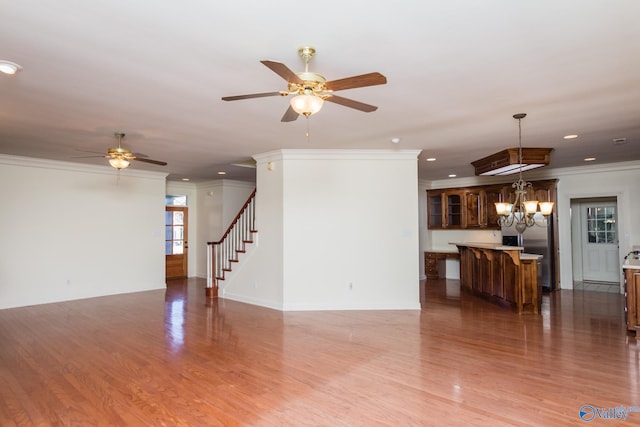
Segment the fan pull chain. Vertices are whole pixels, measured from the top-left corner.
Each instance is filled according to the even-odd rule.
[[[310,131],[309,120],[309,116],[306,116],[306,131],[305,135],[307,139],[307,143],[310,143]]]

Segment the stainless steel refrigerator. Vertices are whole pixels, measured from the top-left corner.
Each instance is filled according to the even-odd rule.
[[[543,290],[550,291],[555,289],[555,275],[554,244],[553,215],[550,216],[548,220],[538,212],[534,216],[536,224],[526,229],[523,234],[519,235],[514,226],[502,228],[503,244],[513,246],[520,246],[524,247],[524,252],[529,253],[542,255],[543,257],[540,261],[541,272],[540,279]]]

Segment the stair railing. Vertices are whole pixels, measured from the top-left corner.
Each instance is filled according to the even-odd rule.
[[[255,196],[256,192],[255,188],[219,241],[215,242],[207,242],[207,297],[213,297],[217,296],[217,284],[218,280],[224,280],[226,271],[231,271],[231,263],[238,261],[238,254],[245,252],[245,244],[253,242],[253,234],[257,231],[255,227]]]

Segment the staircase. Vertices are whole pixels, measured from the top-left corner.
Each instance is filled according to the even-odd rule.
[[[206,296],[210,298],[214,298],[218,296],[218,280],[225,280],[225,273],[232,271],[232,264],[238,262],[238,254],[246,252],[246,244],[253,243],[253,234],[257,232],[255,228],[255,198],[256,190],[253,191],[219,241],[215,242],[207,242],[207,279]]]

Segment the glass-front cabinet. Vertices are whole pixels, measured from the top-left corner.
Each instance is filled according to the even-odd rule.
[[[442,228],[444,223],[443,218],[443,199],[444,195],[438,192],[433,194],[428,195],[427,199],[428,211],[428,228]]]
[[[455,191],[430,190],[427,192],[428,218],[428,229],[461,228],[463,225],[463,197],[461,192]]]

